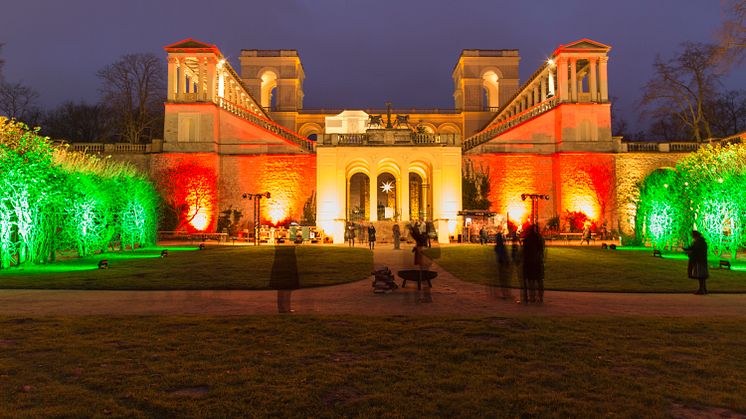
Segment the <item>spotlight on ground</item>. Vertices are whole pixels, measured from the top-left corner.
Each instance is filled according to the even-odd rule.
[[[731,270],[731,264],[729,261],[725,260],[720,260],[719,263],[719,269],[724,269]]]
[[[608,243],[602,243],[601,245],[601,249],[605,250],[609,248],[610,247],[606,244]]]
[[[608,247],[612,250],[616,250],[617,249],[617,245],[616,244],[612,244]]]
[[[109,265],[108,261],[107,259],[103,259],[98,262],[98,269],[108,269]]]
[[[653,257],[655,257],[662,258],[662,254],[660,250],[656,249],[654,250],[653,251]]]
[[[167,249],[163,249],[160,255],[161,259],[162,258],[168,257],[169,253]]]
[[[199,246],[199,250],[205,250],[205,243],[200,243]]]

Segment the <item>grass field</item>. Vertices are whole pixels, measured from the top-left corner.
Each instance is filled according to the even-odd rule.
[[[114,253],[79,259],[71,259],[43,266],[28,265],[23,267],[0,271],[0,288],[131,290],[162,290],[183,289],[188,290],[211,289],[273,289],[271,274],[275,253],[274,246],[218,246],[200,252],[194,247],[168,247],[169,257],[160,258],[162,247]],[[359,280],[369,275],[372,268],[372,253],[366,249],[351,249],[343,247],[319,246],[297,246],[296,251],[299,284],[301,288],[329,285]],[[97,262],[102,259],[108,259],[110,266],[109,270],[97,270]]]
[[[0,417],[38,416],[187,417],[265,416],[290,417],[367,417],[374,416],[435,417],[663,417],[682,410],[694,418],[724,408],[746,414],[746,325],[742,320],[605,318],[391,318],[274,316],[214,318],[195,317],[59,318],[0,318]]]
[[[687,278],[686,271],[687,263],[685,254],[665,254],[663,259],[652,257],[652,249],[622,248],[615,251],[603,250],[598,247],[572,247],[548,246],[545,264],[545,288],[555,290],[637,292],[691,292],[697,288],[697,282]],[[495,285],[497,281],[497,267],[493,246],[445,246],[440,249],[440,257],[435,261],[443,268],[464,281]],[[708,290],[712,292],[746,292],[746,267],[740,260],[734,271],[711,269]],[[710,266],[717,266],[718,260],[710,260]],[[517,281],[513,278],[512,285],[517,286]]]

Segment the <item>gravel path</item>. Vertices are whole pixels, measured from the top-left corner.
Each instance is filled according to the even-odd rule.
[[[291,310],[296,314],[401,315],[425,316],[478,315],[617,316],[708,316],[746,317],[746,294],[719,294],[704,296],[684,294],[643,294],[564,292],[546,292],[544,305],[524,305],[500,298],[499,291],[493,288],[461,281],[435,264],[431,268],[440,274],[433,282],[433,288],[418,291],[415,283],[386,294],[373,294],[370,279],[335,286],[287,291],[100,291],[52,290],[0,290],[0,315],[13,316],[64,315],[232,315],[271,314]],[[374,256],[375,266],[386,265],[393,271],[412,268],[412,253],[406,250],[377,249]]]

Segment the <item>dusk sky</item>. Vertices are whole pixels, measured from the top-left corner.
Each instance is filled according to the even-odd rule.
[[[655,54],[670,55],[683,41],[712,42],[723,17],[719,0],[595,0],[531,1],[473,0],[395,0],[369,1],[347,0],[203,1],[189,0],[175,1],[27,0],[4,2],[0,14],[0,43],[6,44],[0,53],[6,61],[5,76],[10,81],[21,81],[39,91],[42,106],[53,107],[67,100],[96,102],[100,85],[95,72],[127,52],[152,52],[166,58],[162,46],[190,37],[217,45],[236,67],[240,49],[298,49],[305,71],[305,108],[336,107],[356,108],[379,107],[388,99],[397,107],[453,108],[451,71],[462,49],[520,49],[522,83],[558,45],[586,37],[612,46],[609,65],[610,95],[617,98],[617,108],[633,125],[637,124],[636,108],[643,84],[649,79]],[[724,79],[728,88],[746,87],[746,71]]]

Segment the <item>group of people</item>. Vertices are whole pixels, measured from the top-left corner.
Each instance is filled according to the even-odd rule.
[[[349,247],[354,247],[356,238],[358,235],[355,230],[361,230],[359,232],[361,243],[363,239],[363,231],[367,231],[367,239],[370,250],[374,250],[375,246],[376,238],[376,230],[374,224],[369,224],[366,230],[362,230],[366,227],[349,222],[346,226],[345,233],[345,239],[348,243]]]
[[[509,256],[506,240],[502,233],[497,233],[494,248],[498,269],[498,280],[502,298],[507,299],[512,298],[511,285],[511,278],[516,277],[520,284],[521,293],[520,297],[516,302],[525,304],[532,303],[544,303],[544,272],[545,244],[537,225],[533,225],[528,228],[523,237],[522,244],[516,232],[511,234],[511,247]]]
[[[370,249],[374,251],[376,240],[376,228],[372,223],[367,225],[359,224],[348,222],[345,227],[344,239],[348,243],[349,247],[354,247],[356,238],[362,243],[367,240]],[[414,240],[416,236],[422,238],[425,247],[431,247],[431,239],[436,238],[435,228],[433,222],[425,222],[417,221],[413,223],[407,223],[407,234]],[[402,239],[402,229],[398,223],[394,223],[392,227],[392,233],[394,248],[399,251]]]

